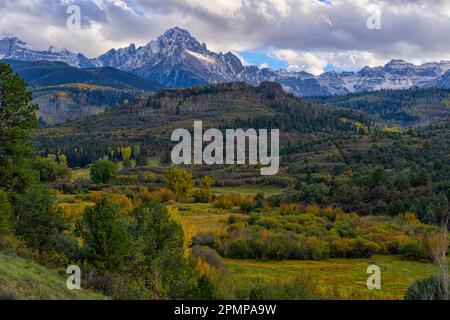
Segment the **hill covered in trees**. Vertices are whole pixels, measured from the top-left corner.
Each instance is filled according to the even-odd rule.
[[[109,67],[102,68],[80,69],[70,66],[62,62],[38,61],[33,62],[9,60],[4,60],[17,73],[24,79],[33,91],[34,102],[39,105],[39,114],[40,125],[54,124],[82,118],[90,115],[97,114],[126,102],[140,95],[148,95],[163,89],[159,84],[119,70]]]
[[[390,124],[394,124],[406,127],[422,126],[441,121],[450,119],[450,89],[427,88],[413,88],[406,90],[386,90],[371,92],[358,93],[341,96],[332,96],[311,98],[312,101],[318,102],[333,107],[357,110],[373,117],[375,122],[384,122]]]
[[[174,129],[181,128],[192,128],[194,121],[203,120],[204,129],[211,128],[279,128],[282,132],[281,140],[285,143],[299,137],[299,133],[312,134],[332,134],[336,132],[364,132],[364,118],[355,112],[324,107],[283,92],[280,85],[273,83],[263,83],[258,88],[241,82],[203,87],[196,87],[189,89],[166,90],[146,98],[140,98],[106,113],[39,131],[37,140],[40,151],[47,153],[53,150],[59,150],[67,155],[69,163],[74,166],[85,166],[104,154],[108,154],[122,146],[140,145],[141,153],[151,156],[167,154],[174,144],[169,140]]]
[[[194,174],[208,174],[223,185],[237,185],[250,183],[277,184],[288,188],[283,200],[294,202],[315,203],[322,205],[337,205],[345,210],[366,214],[386,213],[395,215],[409,210],[415,212],[422,221],[428,223],[437,223],[448,208],[450,169],[448,163],[450,134],[448,121],[415,129],[405,130],[386,126],[385,122],[377,122],[370,116],[358,111],[337,108],[328,104],[323,105],[286,94],[278,84],[264,83],[258,87],[240,83],[164,91],[147,98],[142,98],[103,114],[40,131],[37,140],[38,149],[44,154],[53,153],[57,150],[67,155],[70,166],[82,167],[105,155],[120,160],[120,149],[126,146],[139,146],[141,154],[147,157],[160,157],[170,163],[168,156],[173,144],[170,140],[171,132],[178,128],[192,129],[194,120],[203,120],[204,128],[279,128],[281,133],[280,142],[281,161],[279,174],[274,177],[261,177],[255,166],[191,166]],[[445,91],[433,91],[427,96],[425,91],[410,90],[399,93],[396,101],[416,101],[418,96],[421,100],[445,99]],[[358,98],[362,101],[373,99],[371,93]],[[375,94],[386,98],[387,92]]]
[[[63,62],[37,61],[30,62],[28,61],[6,60],[2,61],[12,66],[14,72],[18,73],[31,87],[36,88],[56,86],[81,83],[87,84],[95,86],[106,87],[118,89],[129,89],[149,91],[155,92],[160,91],[163,87],[159,84],[120,70],[110,67],[81,69],[70,66]]]

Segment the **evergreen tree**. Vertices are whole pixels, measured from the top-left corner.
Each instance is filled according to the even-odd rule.
[[[156,298],[174,298],[181,295],[187,279],[187,262],[184,256],[184,236],[182,227],[170,218],[166,207],[153,200],[145,200],[143,204],[136,208],[132,213],[135,218],[135,222],[130,232],[135,246],[134,255],[135,264],[133,269],[137,277],[143,277],[148,285],[148,289],[154,292]]]
[[[0,188],[19,193],[24,193],[25,189],[33,184],[37,181],[37,175],[31,168],[29,160],[33,153],[33,149],[31,144],[28,139],[30,136],[33,128],[37,127],[37,121],[35,113],[37,109],[36,105],[31,104],[32,97],[32,93],[27,90],[27,85],[19,75],[13,73],[9,65],[0,62]]]
[[[47,187],[40,185],[36,185],[27,189],[25,193],[17,196],[16,211],[18,216],[16,226],[16,234],[20,236],[29,246],[40,249],[49,249],[52,237],[63,229],[63,225],[59,210],[56,205],[56,197]]]
[[[121,213],[119,206],[111,201],[108,197],[104,196],[96,206],[86,208],[84,216],[85,231],[84,234],[85,243],[87,248],[87,260],[101,272],[110,271],[119,271],[123,269],[125,265],[125,258],[129,252],[129,243],[127,223]]]

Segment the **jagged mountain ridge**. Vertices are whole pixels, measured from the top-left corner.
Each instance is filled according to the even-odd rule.
[[[42,49],[32,48],[18,38],[16,37],[8,37],[6,38],[0,39],[0,59],[31,61],[41,61],[43,60],[59,62],[63,62],[71,66],[79,68],[84,68],[95,67],[95,64],[89,59],[81,53],[73,53],[66,49],[59,49],[51,45],[48,49]]]
[[[0,41],[0,58],[7,58],[23,60],[42,60],[61,61],[80,68],[99,67],[109,66],[128,72],[159,83],[167,87],[189,87],[197,85],[242,81],[255,85],[265,81],[273,81],[282,84],[285,90],[299,96],[315,96],[340,95],[368,91],[408,89],[412,87],[428,87],[437,86],[450,89],[450,83],[444,75],[450,68],[450,62],[444,61],[417,66],[402,60],[394,59],[384,66],[374,67],[366,67],[357,72],[326,72],[318,76],[301,71],[275,70],[244,65],[240,59],[232,52],[222,53],[216,53],[209,50],[205,44],[198,41],[186,30],[175,27],[167,31],[156,39],[141,47],[137,47],[133,44],[125,48],[110,50],[106,53],[94,59],[87,59],[83,54],[76,54],[64,49],[56,50],[52,47],[46,50],[38,50],[28,49],[25,43],[16,38],[7,38]]]

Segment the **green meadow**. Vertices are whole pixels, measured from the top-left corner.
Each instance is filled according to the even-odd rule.
[[[427,278],[436,268],[429,263],[406,261],[397,256],[376,256],[368,259],[333,259],[322,261],[274,261],[266,262],[250,260],[224,259],[224,263],[227,269],[226,276],[230,283],[237,283],[241,286],[249,286],[257,280],[261,279],[276,284],[290,276],[306,276],[316,283],[319,288],[325,292],[337,292],[339,296],[348,299],[402,299],[410,284],[415,280]],[[367,278],[371,275],[366,273],[367,267],[374,264],[381,268],[381,290],[369,290],[366,285]]]

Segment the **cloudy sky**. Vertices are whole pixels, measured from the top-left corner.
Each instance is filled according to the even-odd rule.
[[[429,61],[450,60],[450,0],[444,0],[72,0],[0,0],[0,37],[17,36],[30,45],[45,48],[51,45],[83,53],[89,57],[100,55],[109,49],[127,46],[131,43],[143,45],[163,33],[166,29],[176,26],[186,29],[201,42],[205,42],[211,51],[232,51],[239,54],[247,63],[274,68],[295,68],[318,74],[326,70],[357,70],[367,65],[372,66],[381,65],[393,58],[405,59],[417,64]],[[74,4],[81,8],[81,30],[67,29],[67,7]]]

